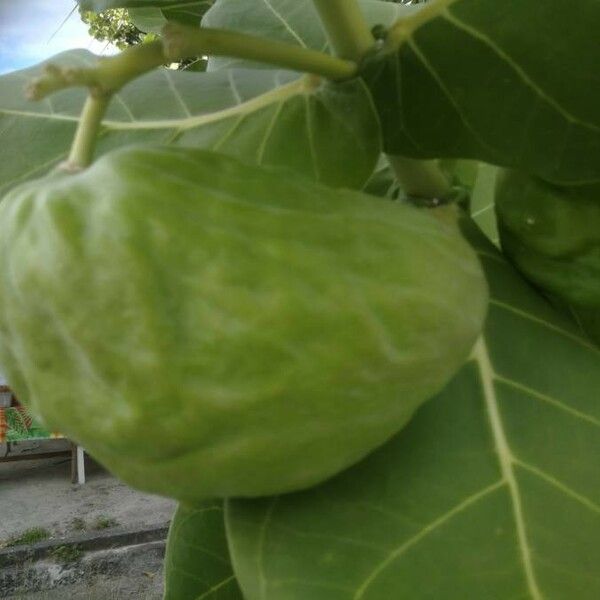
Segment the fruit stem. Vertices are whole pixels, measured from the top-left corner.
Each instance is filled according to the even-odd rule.
[[[375,41],[357,0],[312,0],[328,36],[334,51],[339,57],[359,62],[373,45]]]
[[[210,28],[200,28],[187,26],[173,22],[167,24],[162,31],[165,56],[172,61],[177,61],[194,56],[210,55],[219,56],[227,56],[252,60],[321,76],[334,80],[341,80],[353,77],[357,71],[357,64],[351,61],[343,60],[315,50],[232,31]]]
[[[451,183],[442,172],[435,160],[419,160],[397,155],[387,155],[387,158],[402,188],[407,195],[423,199],[439,200],[447,198],[451,191]]]
[[[75,172],[83,169],[87,167],[92,163],[96,142],[103,118],[106,112],[111,98],[110,94],[97,96],[90,94],[87,99],[83,109],[67,161],[61,165],[61,169],[71,172]]]

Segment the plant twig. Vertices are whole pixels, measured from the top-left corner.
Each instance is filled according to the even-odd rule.
[[[62,164],[60,168],[67,171],[77,171],[88,167],[92,161],[97,138],[103,119],[113,94],[131,80],[165,63],[162,43],[158,41],[133,47],[113,57],[101,59],[91,66],[73,67],[51,64],[47,65],[42,75],[32,81],[26,89],[27,97],[32,100],[41,100],[49,95],[64,89],[74,87],[88,87],[89,94],[83,109],[67,161]]]
[[[321,76],[334,80],[341,80],[353,77],[357,71],[357,64],[351,61],[336,58],[321,52],[293,45],[236,32],[210,28],[199,28],[186,26],[176,23],[168,23],[163,30],[163,41],[165,54],[169,61],[177,61],[194,56],[210,55],[219,56],[227,56],[252,60]]]
[[[366,21],[357,0],[313,0],[315,6],[335,52],[340,57],[356,61],[360,61],[372,46],[374,42],[374,38]]]
[[[165,63],[162,43],[157,41],[132,47],[115,56],[99,59],[94,65],[81,67],[61,66],[50,63],[45,68],[42,74],[28,85],[26,89],[26,96],[32,100],[40,100],[60,90],[72,87],[88,87],[91,95],[98,97],[113,94],[131,80]]]

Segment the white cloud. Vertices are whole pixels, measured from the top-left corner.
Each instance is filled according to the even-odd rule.
[[[86,25],[81,22],[77,10],[67,19],[74,6],[74,0],[48,0],[8,1],[0,0],[0,73],[33,65],[63,51],[76,48],[84,48],[98,54],[115,52],[113,47],[106,47],[105,43],[98,42],[89,36]]]

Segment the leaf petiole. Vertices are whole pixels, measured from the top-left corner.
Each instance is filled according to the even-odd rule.
[[[163,42],[165,54],[169,61],[177,61],[194,56],[210,55],[243,58],[325,77],[334,80],[342,80],[352,78],[357,72],[357,64],[351,61],[340,59],[318,51],[289,44],[231,31],[209,28],[198,28],[186,26],[173,22],[166,25],[163,30]]]

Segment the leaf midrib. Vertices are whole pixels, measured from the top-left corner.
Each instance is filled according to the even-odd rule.
[[[173,129],[184,130],[191,129],[236,116],[252,113],[275,103],[283,102],[296,95],[311,93],[312,89],[304,77],[257,96],[243,103],[217,111],[211,113],[182,118],[147,121],[126,122],[111,120],[102,121],[105,129],[116,131],[130,130]],[[75,122],[80,121],[78,116],[29,112],[7,109],[1,109],[0,114],[40,119]]]
[[[521,559],[527,586],[533,600],[543,600],[532,561],[531,552],[528,539],[519,486],[514,471],[515,460],[507,440],[498,404],[494,382],[495,377],[486,342],[482,335],[475,346],[474,354],[480,373],[485,404],[492,432],[495,448],[499,463],[503,481],[507,483],[511,501],[516,528],[519,552]]]

